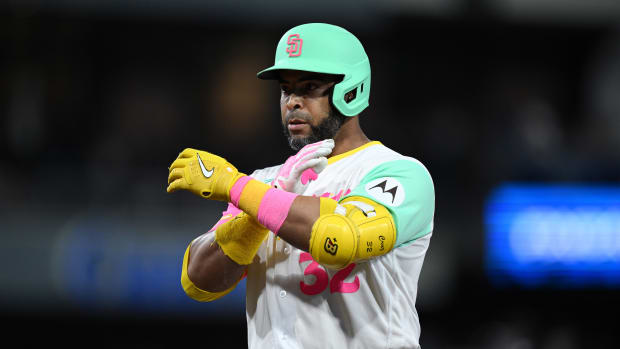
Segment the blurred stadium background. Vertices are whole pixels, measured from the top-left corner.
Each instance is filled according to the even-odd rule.
[[[227,1],[14,0],[0,3],[0,307],[7,335],[26,329],[25,343],[79,344],[78,334],[86,335],[86,343],[136,343],[144,347],[207,345],[225,333],[230,348],[247,346],[243,287],[214,304],[199,304],[184,296],[179,283],[180,264],[186,244],[217,221],[223,206],[185,194],[166,195],[167,166],[185,146],[204,149],[225,156],[243,172],[280,163],[291,154],[280,131],[277,85],[256,80],[255,73],[271,64],[277,40],[288,27],[307,22],[327,22],[344,26],[360,38],[370,56],[373,75],[371,106],[360,119],[370,137],[424,162],[433,175],[437,193],[436,228],[422,273],[417,303],[422,327],[423,348],[546,349],[616,348],[620,345],[616,317],[620,308],[620,4],[617,0],[417,0],[285,2]]]

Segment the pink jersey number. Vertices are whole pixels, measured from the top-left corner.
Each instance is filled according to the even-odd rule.
[[[306,252],[302,252],[300,255],[299,262],[300,263],[311,260],[312,261],[304,271],[304,275],[313,275],[317,278],[314,283],[310,285],[307,284],[300,280],[300,287],[302,292],[307,295],[315,295],[320,293],[327,287],[328,281],[328,275],[325,270],[319,267],[319,264],[313,260],[310,254]]]
[[[311,262],[304,271],[304,275],[314,275],[316,279],[314,283],[309,285],[302,281],[300,281],[300,288],[303,293],[307,295],[316,295],[322,292],[327,288],[329,277],[326,271],[315,261],[313,259],[310,254],[306,252],[301,252],[299,260],[299,264],[310,260]],[[355,266],[353,262],[345,268],[337,272],[329,283],[331,293],[339,292],[342,293],[353,293],[357,291],[360,285],[359,279],[356,275],[353,282],[344,282]]]
[[[353,282],[344,282],[344,279],[349,276],[355,266],[355,263],[351,263],[345,268],[337,272],[333,277],[330,283],[330,292],[333,293],[337,292],[344,293],[353,293],[358,290],[360,285],[359,279],[356,275]]]

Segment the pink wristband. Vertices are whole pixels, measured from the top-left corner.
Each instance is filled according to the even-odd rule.
[[[259,205],[257,221],[277,235],[280,228],[286,218],[294,200],[299,195],[272,188],[267,191],[260,204]]]
[[[252,177],[248,176],[244,176],[242,177],[236,181],[232,188],[231,187],[230,194],[231,202],[234,206],[239,207],[239,200],[243,191],[244,188],[249,181],[253,179]]]

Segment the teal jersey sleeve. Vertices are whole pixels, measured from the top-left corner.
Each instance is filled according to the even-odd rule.
[[[416,160],[410,159],[403,159],[382,163],[371,170],[365,175],[360,183],[345,197],[358,196],[364,197],[374,201],[386,207],[392,215],[396,225],[397,235],[395,247],[406,245],[423,236],[432,232],[435,206],[435,194],[432,179],[426,168]]]

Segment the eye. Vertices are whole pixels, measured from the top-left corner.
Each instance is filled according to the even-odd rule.
[[[316,83],[310,82],[306,84],[303,87],[304,92],[307,93],[311,92],[317,89],[318,87],[318,85]]]

